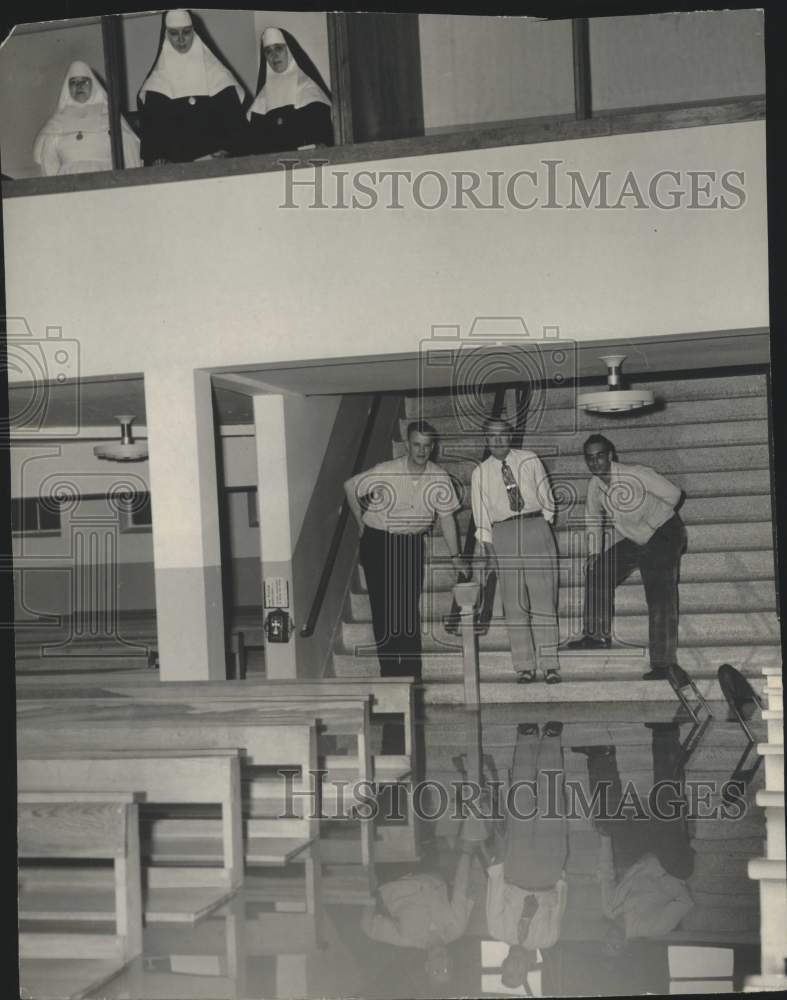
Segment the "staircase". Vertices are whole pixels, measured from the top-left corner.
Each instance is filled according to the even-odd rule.
[[[775,591],[766,386],[765,374],[646,383],[657,399],[654,408],[637,414],[583,414],[573,405],[573,389],[548,389],[548,407],[530,404],[523,445],[539,453],[549,473],[558,506],[557,539],[561,559],[559,601],[561,640],[581,631],[584,502],[588,479],[581,446],[589,433],[603,432],[616,444],[621,462],[649,465],[682,487],[688,497],[680,512],[688,530],[688,548],[681,563],[679,661],[693,676],[706,697],[721,697],[715,678],[718,665],[729,661],[762,688],[762,667],[781,663]],[[562,686],[516,685],[499,597],[488,634],[478,639],[482,701],[544,701],[669,700],[673,697],[666,683],[640,680],[647,667],[648,618],[645,597],[638,572],[616,590],[615,642],[611,651],[561,654]],[[446,566],[447,548],[437,526],[429,541],[423,606],[423,673],[428,703],[463,703],[461,639],[446,632],[441,621],[450,608],[454,576]],[[462,412],[491,411],[492,396],[467,398],[445,392],[422,397],[407,396],[393,455],[402,454],[406,424],[420,416],[432,423],[441,435],[438,462],[464,486],[463,508],[458,517],[463,535],[469,523],[469,485],[472,468],[482,457],[484,444],[480,434],[469,434],[460,424]],[[373,642],[370,608],[362,570],[357,568],[333,657],[336,676],[359,676],[379,672],[376,657],[354,651]],[[513,392],[508,392],[505,413],[514,413]]]

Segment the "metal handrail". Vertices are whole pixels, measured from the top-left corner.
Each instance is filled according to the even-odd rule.
[[[349,503],[345,497],[339,510],[337,522],[308,616],[304,624],[299,631],[300,637],[307,638],[313,635],[322,607],[350,511]],[[376,394],[371,404],[351,475],[351,477],[362,471],[367,451],[382,399],[381,394]]]

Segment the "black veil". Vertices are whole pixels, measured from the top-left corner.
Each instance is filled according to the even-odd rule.
[[[244,106],[248,97],[245,85],[239,76],[221,53],[209,32],[201,16],[188,9],[194,31],[206,47],[215,57],[230,73],[244,91],[244,97],[242,102]],[[159,42],[154,59],[143,79],[143,85],[153,71],[160,57],[166,37],[166,26],[165,21],[168,11],[164,11],[161,16],[161,24]],[[142,103],[137,94],[137,102],[138,108]]]
[[[291,33],[283,29],[279,29],[284,37],[289,50],[298,67],[318,85],[330,101],[332,99],[330,91],[316,66]],[[260,42],[260,63],[257,83],[256,96],[260,94],[265,84],[267,76],[267,61],[264,54],[261,37]]]

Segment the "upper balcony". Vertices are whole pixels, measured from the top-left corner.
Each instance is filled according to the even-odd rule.
[[[298,38],[331,90],[334,145],[269,154],[44,177],[32,156],[34,137],[53,109],[69,61],[83,58],[106,83],[113,108],[138,130],[137,93],[155,58],[161,24],[160,14],[137,14],[20,26],[0,53],[0,85],[7,96],[0,125],[4,198],[151,184],[274,171],[316,159],[333,165],[753,120],[765,117],[765,79],[762,11],[729,11],[553,21],[421,14],[327,14],[318,12],[206,11],[200,17],[214,46],[246,91],[245,108],[255,96],[261,29],[278,23]],[[12,96],[25,94],[24,114]]]

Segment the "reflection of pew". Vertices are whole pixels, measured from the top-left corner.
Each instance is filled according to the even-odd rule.
[[[18,762],[18,782],[21,789],[33,791],[56,787],[68,791],[84,788],[119,791],[133,787],[145,803],[217,803],[221,806],[222,868],[147,867],[145,871],[146,890],[144,904],[146,920],[197,920],[238,887],[243,880],[243,848],[240,788],[240,753],[237,749],[201,751],[147,750],[143,753],[115,751],[110,757],[103,751],[82,751],[78,755],[20,758]],[[45,872],[37,871],[25,883],[22,905],[32,904],[48,891]]]
[[[197,925],[159,924],[144,934],[144,958],[138,956],[112,983],[111,997],[137,1000],[160,1000],[164,997],[219,1000],[242,1000],[249,996],[246,983],[247,961],[245,946],[245,905],[242,889]]]
[[[114,869],[115,906],[113,913],[115,934],[97,933],[81,934],[25,931],[19,934],[20,982],[24,994],[41,999],[56,996],[81,997],[101,986],[142,950],[142,915],[137,807],[131,793],[20,792],[18,798],[18,852],[20,858],[72,859],[77,858],[112,860]],[[76,897],[71,903],[78,908],[81,902]],[[26,914],[26,919],[32,921],[34,914]]]
[[[302,712],[236,709],[186,713],[167,705],[152,713],[135,704],[100,706],[91,703],[67,706],[58,711],[56,706],[38,706],[28,703],[19,705],[17,740],[19,758],[43,753],[62,757],[71,751],[144,751],[151,746],[182,751],[193,747],[204,750],[236,747],[244,751],[242,767],[298,768],[300,775],[293,788],[314,800],[316,793],[316,736],[313,716]],[[158,830],[154,826],[151,859],[172,864],[220,864],[223,852],[221,820],[205,819],[196,830],[192,820],[162,820]],[[317,836],[317,819],[307,812],[303,817],[249,821],[244,854],[248,864],[284,864]]]

